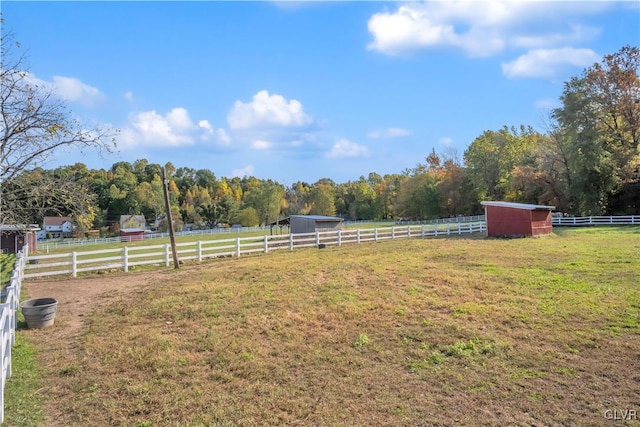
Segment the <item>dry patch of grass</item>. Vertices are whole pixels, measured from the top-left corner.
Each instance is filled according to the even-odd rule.
[[[597,230],[567,230],[549,238],[505,240],[491,239],[414,239],[287,252],[215,262],[163,276],[165,280],[141,294],[98,309],[88,320],[73,362],[51,367],[47,379],[61,413],[60,425],[190,426],[315,425],[453,426],[458,425],[603,425],[606,409],[640,410],[640,293],[639,228]]]

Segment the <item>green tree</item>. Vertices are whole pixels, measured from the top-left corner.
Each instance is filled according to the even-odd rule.
[[[356,219],[363,220],[371,220],[379,218],[376,209],[376,193],[368,181],[364,177],[360,177],[359,181],[353,183],[350,189],[353,196],[352,215],[350,215]]]
[[[636,212],[640,207],[640,196],[636,191],[640,179],[639,168],[638,144],[640,137],[640,81],[638,75],[640,63],[640,50],[636,47],[625,46],[615,54],[604,56],[602,62],[586,69],[581,77],[574,77],[566,83],[561,98],[562,106],[553,111],[552,117],[555,121],[554,132],[561,148],[567,153],[568,197],[568,208],[571,213],[586,215],[607,212],[611,200],[627,200],[624,205],[612,209]],[[630,189],[633,193],[621,198],[620,193]]]
[[[240,211],[237,219],[240,224],[244,227],[251,227],[259,225],[260,221],[258,213],[255,208],[251,207],[246,207]]]
[[[289,215],[300,214],[305,215],[309,213],[310,209],[309,197],[311,188],[308,183],[298,181],[286,189],[285,196],[287,206],[284,212],[285,215]]]
[[[438,180],[436,174],[425,172],[420,172],[408,178],[403,184],[399,192],[395,209],[396,217],[405,219],[416,220],[422,220],[440,217],[440,213],[438,188]]]
[[[309,214],[332,216],[336,215],[336,209],[334,197],[334,187],[331,180],[321,180],[313,185],[310,191],[309,198],[309,202],[311,206]]]
[[[517,195],[510,192],[512,185],[513,171],[515,167],[520,166],[533,165],[538,134],[530,127],[521,126],[518,128],[505,126],[498,131],[486,131],[472,142],[463,155],[469,176],[476,189],[476,198],[480,200],[504,200],[517,201]]]
[[[280,216],[281,209],[285,196],[285,189],[279,184],[269,181],[261,181],[263,182],[253,183],[245,196],[244,201],[245,206],[254,208],[259,218],[259,224],[265,225],[277,220]]]

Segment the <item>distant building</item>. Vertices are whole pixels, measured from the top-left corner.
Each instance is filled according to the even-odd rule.
[[[486,201],[481,203],[485,208],[485,215],[487,226],[487,235],[491,237],[503,236],[508,237],[531,236],[549,235],[552,231],[551,211],[556,208],[553,206],[548,206],[506,202]]]
[[[125,242],[140,241],[144,240],[145,229],[135,228],[126,228],[120,230],[120,238],[121,242]]]
[[[24,245],[28,245],[30,253],[37,250],[36,233],[40,229],[38,225],[33,224],[31,225],[4,225],[0,226],[0,250],[4,253],[16,253],[23,249]]]
[[[71,237],[74,227],[71,217],[62,216],[64,217],[57,217],[49,216],[43,218],[43,230],[46,235],[52,238]]]
[[[344,219],[336,217],[317,215],[293,215],[271,223],[271,227],[278,226],[280,227],[289,226],[291,234],[313,233],[319,231],[332,231],[341,229],[341,227]]]
[[[120,220],[120,229],[130,229],[134,228],[145,229],[146,227],[146,220],[144,215],[121,215]]]

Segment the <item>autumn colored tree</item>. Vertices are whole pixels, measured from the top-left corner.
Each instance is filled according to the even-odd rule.
[[[334,190],[334,186],[331,180],[324,179],[315,183],[312,187],[309,196],[309,202],[311,206],[309,214],[332,216],[336,216],[336,211]]]
[[[616,53],[604,56],[602,62],[586,69],[581,77],[574,77],[566,83],[561,98],[562,106],[554,110],[552,114],[555,124],[553,132],[559,149],[566,154],[566,163],[568,211],[577,214],[601,214],[608,211],[637,212],[640,207],[640,194],[637,190],[640,182],[638,143],[640,138],[640,80],[638,76],[640,65],[640,48],[626,46]],[[609,207],[612,200],[625,201]]]
[[[2,34],[0,42],[0,134],[0,223],[25,223],[30,218],[43,216],[46,211],[35,211],[41,204],[29,198],[49,198],[53,200],[67,200],[68,213],[78,216],[84,213],[70,211],[76,206],[82,206],[89,196],[82,185],[76,185],[72,176],[51,174],[43,186],[23,188],[43,176],[38,172],[27,172],[43,162],[55,151],[63,147],[79,150],[94,150],[110,152],[114,145],[115,130],[87,126],[76,119],[67,106],[52,89],[38,83],[29,71],[23,56],[18,52],[20,45],[15,43],[11,34]]]

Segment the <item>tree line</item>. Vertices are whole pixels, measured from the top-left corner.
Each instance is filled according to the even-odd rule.
[[[314,183],[299,181],[287,187],[270,179],[217,177],[211,170],[150,163],[145,159],[114,163],[110,169],[89,169],[81,163],[49,170],[35,167],[14,172],[2,184],[2,209],[13,213],[22,222],[41,223],[43,215],[72,215],[81,230],[100,229],[105,233],[111,232],[122,214],[143,214],[149,223],[159,222],[161,229],[164,210],[162,168],[166,168],[172,215],[178,226],[192,224],[197,227],[212,227],[220,224],[265,225],[292,214],[312,214],[336,216],[354,220],[408,219],[417,220],[482,213],[481,200],[499,200],[556,206],[557,210],[571,215],[640,214],[640,156],[638,150],[640,135],[640,51],[639,47],[625,46],[564,83],[559,107],[551,111],[545,131],[523,125],[485,131],[473,140],[461,156],[454,152],[437,153],[434,149],[417,165],[400,173],[383,175],[373,172],[354,181],[340,183],[324,178]],[[43,134],[61,132],[56,128],[43,130]]]

